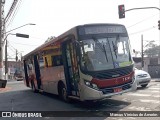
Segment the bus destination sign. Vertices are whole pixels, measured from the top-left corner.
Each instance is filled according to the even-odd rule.
[[[85,34],[96,34],[111,33],[126,33],[126,30],[124,26],[92,26],[90,27],[86,27],[84,28],[85,32]]]

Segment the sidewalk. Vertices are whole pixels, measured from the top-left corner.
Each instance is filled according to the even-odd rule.
[[[160,82],[160,78],[151,78],[151,81]]]
[[[3,93],[8,91],[11,90],[11,87],[6,87],[4,88],[0,88],[0,93]]]

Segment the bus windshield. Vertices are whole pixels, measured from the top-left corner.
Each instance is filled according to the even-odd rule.
[[[131,65],[132,63],[129,46],[128,39],[130,38],[126,37],[114,36],[114,37],[96,38],[83,40],[80,42],[81,50],[81,65],[82,69],[89,71],[98,71],[111,69],[123,67]]]

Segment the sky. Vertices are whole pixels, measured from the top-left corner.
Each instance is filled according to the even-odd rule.
[[[15,50],[16,48],[20,54],[24,55],[33,50],[37,47],[44,43],[47,38],[51,36],[55,36],[56,37],[75,26],[80,25],[91,23],[117,23],[125,25],[128,31],[129,36],[131,45],[131,48],[137,51],[141,51],[141,35],[143,35],[144,41],[144,45],[148,43],[146,41],[155,40],[158,46],[160,43],[160,32],[158,29],[158,20],[160,20],[160,12],[156,9],[149,9],[137,10],[129,11],[125,13],[125,19],[119,19],[118,12],[118,5],[125,4],[125,10],[142,7],[160,7],[160,0],[21,0],[21,3],[14,18],[12,22],[8,23],[6,27],[6,31],[8,31],[28,23],[32,23],[37,24],[33,26],[29,25],[18,29],[11,32],[14,33],[21,33],[30,35],[29,39],[23,38],[18,38],[12,35],[8,36],[9,46],[9,56],[13,57],[15,54]],[[7,14],[13,0],[6,0],[5,7],[5,14]]]

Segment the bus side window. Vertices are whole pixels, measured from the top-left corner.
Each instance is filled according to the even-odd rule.
[[[58,56],[52,56],[52,66],[59,66],[63,65],[62,58],[62,56],[60,55],[56,55]]]

